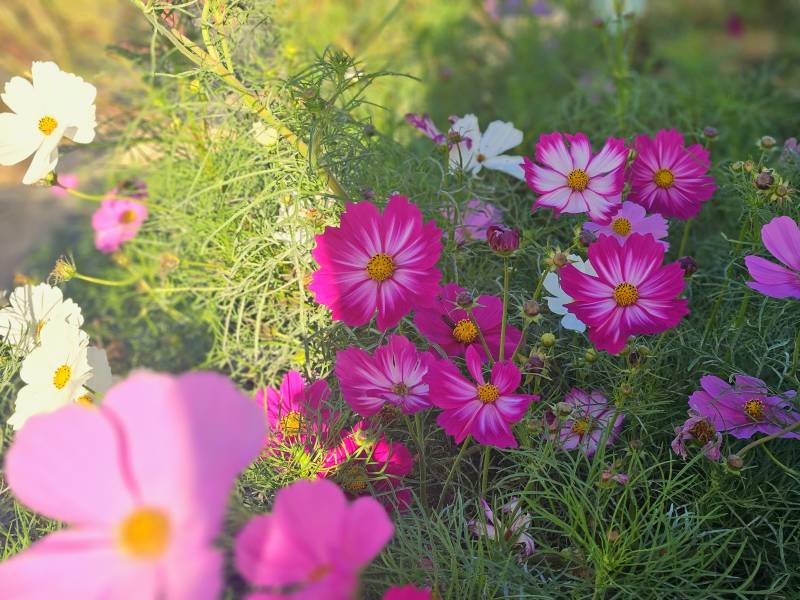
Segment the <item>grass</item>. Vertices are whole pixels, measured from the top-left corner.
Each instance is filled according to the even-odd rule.
[[[227,33],[239,77],[269,103],[273,112],[313,150],[306,158],[285,141],[263,146],[251,133],[257,119],[215,76],[184,61],[162,37],[154,37],[152,56],[131,57],[149,91],[138,103],[139,117],[117,134],[117,163],[108,180],[135,174],[147,181],[155,209],[141,234],[114,263],[94,255],[87,237],[52,252],[74,251],[80,271],[115,279],[138,276],[137,285],[117,290],[69,282],[65,292],[83,305],[94,338],[119,349],[114,366],[118,374],[142,365],[165,370],[211,368],[227,372],[247,391],[275,382],[291,367],[317,378],[330,375],[336,350],[353,343],[372,349],[385,335],[369,327],[353,330],[331,320],[306,292],[314,235],[337,222],[342,206],[322,172],[332,173],[351,199],[402,191],[439,222],[442,207],[461,209],[473,195],[497,204],[523,233],[522,249],[512,261],[511,320],[522,326],[521,305],[533,295],[552,249],[574,247],[578,220],[529,210],[533,198],[525,185],[493,172],[471,179],[447,173],[442,155],[401,121],[404,111],[430,112],[443,128],[447,115],[477,112],[484,126],[494,118],[511,120],[526,133],[521,151],[530,154],[540,132],[585,131],[597,147],[607,135],[630,136],[674,126],[703,144],[702,128],[713,124],[721,133],[710,146],[718,190],[691,228],[687,249],[701,268],[686,284],[691,314],[678,328],[659,336],[637,338],[627,353],[588,360],[586,337],[562,330],[548,311],[529,325],[527,342],[516,360],[521,366],[532,353],[544,356],[546,368],[526,381],[543,399],[516,429],[520,449],[492,452],[487,499],[495,508],[514,495],[530,515],[536,554],[521,562],[509,544],[474,537],[467,524],[479,515],[480,452],[468,447],[448,489],[441,489],[459,450],[426,413],[417,423],[399,419],[385,424],[388,437],[406,442],[418,459],[410,482],[419,502],[397,517],[394,542],[364,574],[365,598],[377,598],[389,584],[427,583],[445,598],[791,598],[800,584],[799,450],[794,440],[777,440],[750,452],[740,473],[695,457],[686,464],[671,453],[669,443],[701,375],[744,372],[765,379],[775,392],[797,388],[800,315],[796,302],[766,299],[745,287],[744,254],[763,254],[759,228],[778,213],[800,218],[796,197],[780,205],[756,192],[749,172],[731,169],[736,160],[774,166],[794,186],[800,185],[799,165],[779,163],[779,149],[761,150],[755,143],[765,133],[781,140],[795,134],[799,44],[788,25],[800,15],[791,2],[738,5],[748,27],[744,40],[725,37],[721,7],[656,2],[621,38],[593,26],[586,2],[563,2],[563,18],[489,20],[478,2],[256,2],[236,3]],[[559,451],[541,434],[540,415],[572,386],[601,390],[627,415],[621,439],[591,459]],[[230,535],[250,511],[268,510],[276,489],[314,470],[323,447],[285,463],[260,461],[243,476],[231,518]],[[503,262],[481,243],[458,247],[450,241],[440,264],[444,277],[477,292],[500,294]],[[1,556],[12,555],[55,526],[21,509],[5,492],[0,499]],[[13,404],[16,362],[3,361],[0,413],[7,418]],[[626,487],[603,485],[602,472],[611,465],[631,478]],[[671,259],[676,259],[684,224],[670,223]],[[765,56],[750,47],[767,35],[779,49]],[[746,443],[727,438],[722,453],[734,452]],[[409,319],[399,331],[422,343]],[[230,595],[240,594],[243,582],[230,575]],[[198,40],[197,21],[186,20],[187,35]],[[552,348],[539,343],[544,333],[556,334]],[[354,67],[366,75],[350,79]],[[336,389],[333,402],[345,408]]]

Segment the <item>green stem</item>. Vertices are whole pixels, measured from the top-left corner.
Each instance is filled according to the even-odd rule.
[[[471,435],[468,435],[463,442],[445,481],[441,493],[439,501],[437,505],[437,511],[440,508],[448,487],[461,460],[463,456],[467,446],[471,439]]]
[[[124,280],[111,280],[89,276],[78,273],[74,273],[73,278],[99,285],[114,287],[121,287],[130,285],[140,280],[142,276],[136,275]]]
[[[508,311],[508,300],[510,276],[509,259],[504,256],[504,273],[503,296],[503,302],[501,328],[499,355],[499,361],[503,361],[505,352],[505,341]]]
[[[684,226],[683,233],[679,247],[678,252],[678,256],[679,258],[683,256],[687,246],[690,232],[692,224],[695,219],[691,218],[686,221]]]
[[[736,454],[740,457],[744,456],[748,451],[770,441],[792,432],[800,428],[800,419],[796,422],[791,424],[779,431],[769,435],[760,438],[748,444],[738,452]]]
[[[424,431],[420,413],[418,411],[414,416],[417,438],[417,443],[420,454],[419,466],[420,470],[420,497],[421,503],[424,509],[427,509],[427,489],[425,453],[425,446]]]
[[[473,311],[471,307],[466,309],[466,311],[477,330],[480,341],[488,359],[490,364],[494,365],[494,359],[491,353],[487,343],[484,337],[480,327],[475,319]]]
[[[490,462],[491,446],[486,445],[483,450],[482,463],[481,497],[486,498],[488,486],[489,466]]]

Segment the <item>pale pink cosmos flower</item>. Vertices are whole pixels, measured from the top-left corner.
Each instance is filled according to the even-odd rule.
[[[441,213],[448,221],[455,222],[454,238],[459,245],[472,241],[485,241],[488,227],[501,221],[503,217],[503,212],[493,204],[473,197],[459,214],[460,219],[456,221],[452,207],[443,209]]]
[[[800,229],[795,221],[787,216],[779,216],[774,218],[767,224],[762,227],[761,232],[762,241],[769,252],[783,264],[778,264],[757,256],[746,256],[744,260],[751,276],[755,281],[746,282],[749,287],[767,296],[775,298],[800,298]]]
[[[194,373],[178,377],[139,372],[109,390],[102,404],[91,408],[73,404],[52,413],[32,417],[18,433],[5,461],[5,476],[18,501],[49,518],[67,523],[69,528],[49,534],[28,549],[0,564],[0,595],[9,600],[50,600],[57,598],[141,600],[216,599],[222,588],[222,553],[212,545],[220,530],[235,477],[258,455],[265,432],[258,408],[225,378],[213,373]]]
[[[540,136],[535,155],[536,163],[525,157],[524,162],[525,178],[530,188],[539,195],[532,208],[545,207],[552,208],[557,214],[566,213],[570,214],[587,213],[596,223],[608,223],[614,210],[621,202],[621,194],[624,184],[624,172],[628,153],[623,138],[608,138],[599,153],[593,155],[591,144],[584,133],[570,135],[557,132]],[[570,145],[568,149],[564,142],[565,136]]]
[[[383,597],[383,600],[431,600],[432,595],[430,588],[417,588],[411,584],[406,586],[400,587],[396,586],[389,589],[387,591]]]
[[[474,535],[485,537],[499,542],[501,541],[510,542],[517,547],[521,558],[532,555],[535,550],[535,544],[533,539],[527,531],[530,527],[531,517],[528,513],[522,512],[519,499],[514,497],[501,506],[499,519],[485,499],[481,498],[480,502],[484,513],[484,519],[469,520],[468,526]]]
[[[587,392],[579,388],[572,388],[565,396],[563,402],[572,407],[572,413],[565,419],[559,422],[551,412],[546,413],[545,420],[547,428],[555,432],[550,435],[550,439],[557,439],[564,450],[571,450],[578,449],[588,456],[592,456],[600,446],[604,436],[607,445],[611,445],[617,438],[621,429],[625,415],[609,405],[607,398],[600,391]]]
[[[236,538],[235,561],[238,571],[252,584],[269,591],[254,592],[247,596],[248,600],[273,600],[281,598],[299,600],[352,600],[358,588],[360,571],[377,556],[393,535],[393,526],[383,507],[372,497],[361,497],[350,504],[338,486],[327,480],[310,481],[300,480],[278,491],[271,513],[253,517]]]
[[[102,201],[100,206],[94,213],[92,217],[92,224],[95,234],[95,245],[98,250],[104,253],[110,253],[119,250],[123,243],[132,239],[137,235],[148,214],[146,206],[139,202],[131,200],[119,200],[107,199]]]
[[[648,215],[645,209],[641,206],[632,202],[623,202],[607,224],[588,222],[584,223],[583,228],[597,235],[607,235],[615,238],[623,243],[631,234],[636,233],[644,235],[651,235],[664,246],[665,250],[669,249],[669,244],[665,239],[668,235],[668,223],[664,217],[656,213]]]

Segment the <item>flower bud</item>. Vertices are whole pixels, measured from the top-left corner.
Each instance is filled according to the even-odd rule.
[[[587,363],[593,363],[597,361],[598,357],[598,353],[594,349],[590,348],[585,352],[584,357]]]
[[[781,185],[776,188],[775,193],[778,197],[783,198],[784,198],[789,195],[790,189],[787,185]]]
[[[679,266],[681,267],[684,272],[684,276],[687,278],[691,277],[697,272],[699,268],[695,259],[691,256],[683,256],[678,259]]]
[[[529,373],[536,374],[540,374],[544,370],[545,364],[544,358],[537,354],[535,354],[529,358],[524,367],[524,371]]]
[[[541,310],[540,304],[536,301],[531,299],[525,302],[523,306],[523,311],[526,316],[533,318],[540,314]]]
[[[556,415],[560,417],[567,417],[571,415],[573,411],[573,407],[569,404],[562,401],[555,404],[553,410]]]
[[[472,307],[474,301],[472,295],[469,291],[465,290],[458,293],[455,299],[457,305],[463,308],[468,308]]]
[[[731,164],[731,169],[736,172],[741,171],[744,167],[744,163],[741,161],[737,161]]]
[[[49,280],[55,284],[68,281],[72,279],[77,271],[74,263],[72,260],[62,256],[56,262],[53,269],[50,274]]]
[[[372,188],[364,188],[361,193],[361,195],[362,199],[366,201],[370,201],[374,199],[375,195],[374,189],[373,191]]]
[[[166,276],[169,273],[177,269],[180,264],[180,258],[173,253],[165,252],[160,255],[159,258],[160,273],[162,277]]]
[[[708,126],[703,129],[703,134],[706,138],[711,139],[712,139],[716,138],[719,134],[718,130],[716,128],[709,126]]]
[[[551,333],[545,333],[541,336],[540,340],[542,344],[545,348],[549,348],[555,345],[556,341],[556,337]]]
[[[499,254],[504,255],[509,255],[519,248],[520,238],[520,232],[515,228],[509,228],[501,224],[496,224],[488,227],[486,235],[487,242],[492,249]]]
[[[131,262],[129,257],[121,251],[117,251],[111,254],[111,261],[116,265],[123,268],[130,266]]]
[[[753,161],[749,160],[748,160],[743,163],[743,167],[746,172],[752,172],[754,165]]]
[[[597,236],[594,232],[584,229],[579,233],[579,240],[581,244],[585,247],[587,247],[593,243],[597,241]]]
[[[760,137],[759,143],[762,148],[769,149],[775,146],[777,142],[774,137],[767,135]]]
[[[735,454],[732,454],[727,457],[727,466],[733,470],[737,471],[742,469],[744,465],[743,459],[739,456]]]
[[[371,123],[364,126],[363,131],[366,137],[373,137],[377,135],[377,131],[376,127],[372,124]]]
[[[568,264],[569,260],[566,254],[562,252],[558,252],[553,255],[553,263],[556,267],[560,268]]]
[[[775,179],[771,171],[765,170],[758,174],[755,179],[755,185],[758,189],[762,190],[766,190],[770,188],[774,183]]]

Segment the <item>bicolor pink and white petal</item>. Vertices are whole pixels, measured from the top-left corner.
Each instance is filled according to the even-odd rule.
[[[531,209],[542,207],[552,208],[557,214],[566,213],[570,214],[587,213],[594,222],[608,223],[615,208],[620,204],[624,181],[624,174],[628,153],[623,138],[608,138],[604,146],[597,154],[593,154],[591,145],[586,135],[580,132],[574,135],[558,133],[542,134],[536,146],[535,163],[525,156],[523,166],[528,186],[539,195]],[[569,149],[564,139],[569,142]]]
[[[668,235],[668,223],[662,215],[656,213],[648,215],[644,207],[632,202],[623,202],[607,224],[591,222],[584,223],[583,228],[597,235],[607,235],[615,238],[622,243],[632,234],[637,233],[644,235],[651,235],[668,249],[669,245],[665,239]]]
[[[663,265],[665,247],[650,235],[632,234],[624,244],[612,237],[602,235],[588,250],[589,259],[597,275],[591,276],[568,264],[560,269],[560,286],[574,300],[565,307],[588,326],[590,340],[600,349],[615,355],[622,351],[629,337],[634,335],[659,333],[676,326],[688,312],[688,300],[676,298],[685,288],[683,271],[677,262]]]
[[[441,254],[441,232],[432,220],[424,224],[421,211],[404,196],[394,194],[389,200],[383,214],[370,202],[351,203],[346,206],[339,227],[326,227],[324,233],[316,237],[316,247],[311,253],[320,266],[313,274],[309,287],[318,302],[330,307],[334,319],[341,320],[349,326],[367,325],[377,311],[377,327],[383,330],[394,326],[414,308],[432,306],[441,275],[435,266]]]
[[[795,221],[787,216],[779,216],[774,218],[761,228],[761,236],[765,247],[782,264],[778,264],[758,256],[746,256],[744,260],[750,274],[754,281],[746,282],[749,287],[767,296],[775,298],[800,298],[800,229]]]

